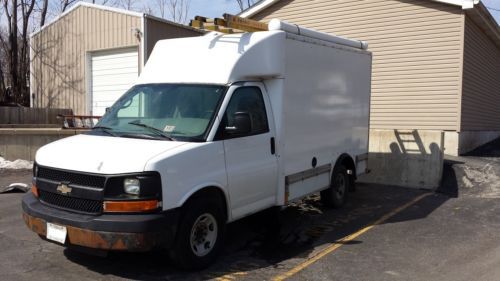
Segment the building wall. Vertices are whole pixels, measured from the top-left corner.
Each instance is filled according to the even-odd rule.
[[[372,129],[416,129],[457,131],[459,126],[459,99],[462,83],[462,66],[464,16],[460,7],[430,1],[414,0],[371,0],[355,1],[333,0],[282,0],[252,17],[254,19],[266,21],[277,18],[322,31],[355,39],[369,41],[369,50],[373,52],[373,65],[371,115],[370,125]]]
[[[500,131],[500,48],[468,17],[466,17],[465,23],[463,79],[462,105],[461,124],[460,131]]]
[[[147,59],[151,53],[157,41],[164,39],[178,38],[200,36],[204,33],[186,26],[180,26],[175,23],[169,23],[162,20],[158,19],[148,16],[146,16],[146,22],[145,26],[146,32],[146,56],[145,60],[147,61]]]
[[[96,50],[125,47],[137,46],[141,54],[140,41],[132,31],[137,28],[141,31],[141,17],[93,8],[81,6],[64,16],[54,23],[45,27],[42,31],[36,34],[31,38],[32,52],[32,87],[31,91],[34,96],[33,107],[68,108],[72,108],[75,114],[86,114],[86,100],[87,96],[86,81],[86,52]]]

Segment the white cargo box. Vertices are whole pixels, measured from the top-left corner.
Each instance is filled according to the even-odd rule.
[[[357,161],[356,174],[364,173],[368,150],[368,139],[371,69],[371,53],[366,50],[366,43],[334,36],[305,29],[297,29],[296,26],[273,20],[270,25],[271,31],[224,35],[219,33],[210,33],[203,37],[168,40],[158,42],[140,78],[138,83],[195,83],[230,84],[242,81],[260,81],[265,84],[271,101],[276,128],[280,175],[278,184],[282,187],[286,185],[289,201],[318,190],[318,185],[326,188],[329,184],[331,170],[341,154],[348,154]],[[278,197],[285,198],[285,188],[279,188]]]

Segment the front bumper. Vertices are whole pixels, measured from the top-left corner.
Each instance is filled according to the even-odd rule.
[[[27,225],[30,229],[43,237],[46,237],[46,226],[48,222],[64,226],[67,228],[66,246],[73,245],[102,250],[139,251],[147,251],[156,248],[170,248],[175,236],[179,214],[178,210],[172,210],[165,212],[150,214],[103,214],[98,216],[78,214],[58,209],[44,205],[30,193],[24,196],[22,201],[23,213],[23,218]]]

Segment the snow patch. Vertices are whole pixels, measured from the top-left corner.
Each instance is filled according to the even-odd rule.
[[[23,160],[19,159],[12,161],[6,160],[5,158],[1,157],[0,158],[0,169],[32,169],[33,165],[33,162],[31,161]]]
[[[465,174],[462,178],[463,185],[468,188],[475,187],[480,193],[476,195],[482,198],[500,198],[500,178],[498,175],[498,167],[493,166],[489,163],[481,166],[464,167],[464,174]]]

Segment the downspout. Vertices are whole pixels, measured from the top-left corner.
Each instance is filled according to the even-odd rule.
[[[148,39],[147,38],[147,21],[146,14],[144,13],[142,14],[141,23],[141,28],[142,32],[141,41],[141,55],[140,53],[141,59],[141,63],[139,71],[139,75],[141,73],[146,62],[147,58],[147,47],[148,49],[147,43]]]
[[[30,104],[30,108],[33,108],[34,106],[34,91],[33,87],[34,83],[33,82],[34,78],[33,69],[34,69],[33,64],[34,63],[33,56],[34,58],[33,52],[33,48],[32,44],[33,40],[33,36],[30,36],[29,43],[29,47],[30,51],[29,56],[29,65],[30,63],[29,72],[29,88]]]

